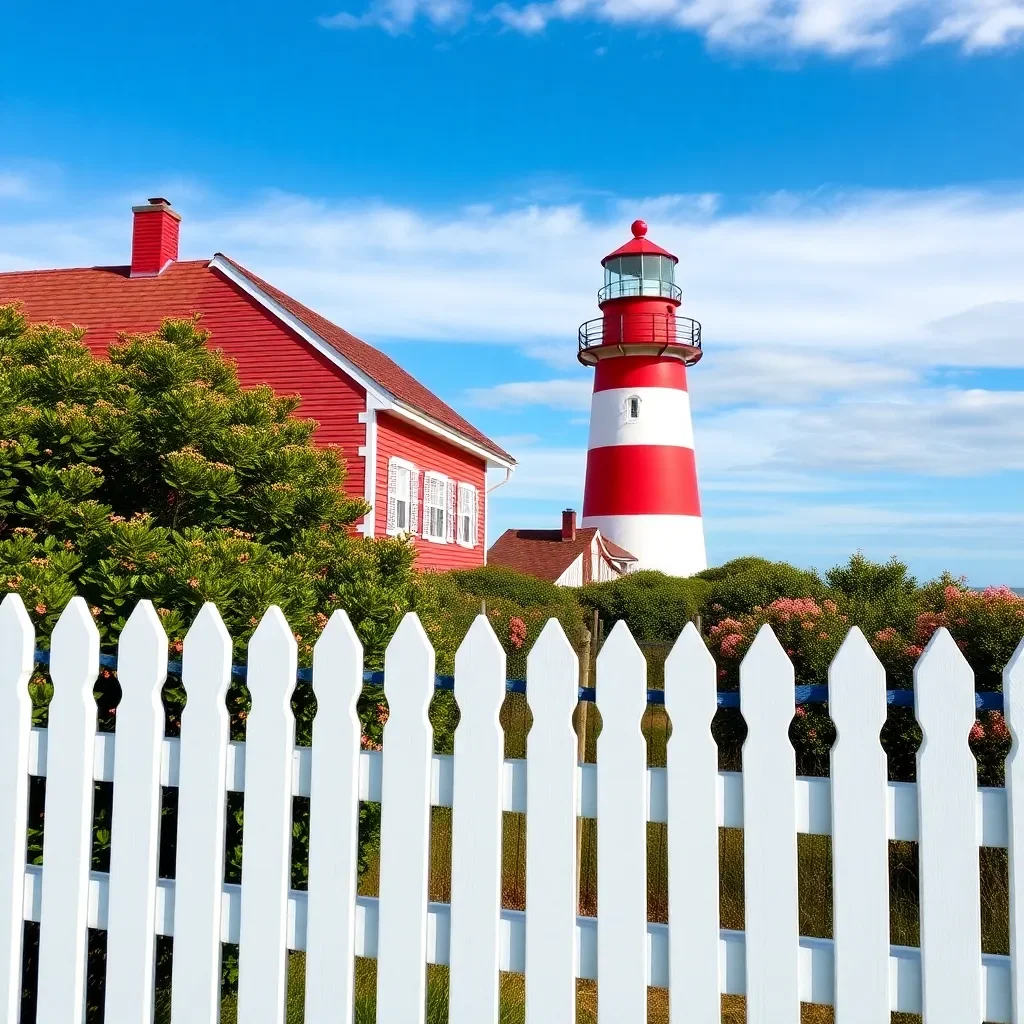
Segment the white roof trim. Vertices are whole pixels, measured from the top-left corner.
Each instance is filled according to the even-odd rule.
[[[489,467],[513,469],[517,463],[501,459],[486,449],[453,430],[400,402],[395,399],[388,411],[397,416],[404,419],[425,430],[447,440],[454,445],[472,453],[484,460]]]
[[[598,528],[595,534],[600,543],[601,552],[605,559],[611,563],[630,563],[638,561],[636,556],[630,555],[627,557],[613,555],[608,549],[603,536]]]
[[[207,266],[216,269],[337,366],[366,390],[368,398],[373,397],[375,408],[391,412],[412,422],[422,429],[482,458],[488,466],[511,469],[515,466],[514,462],[502,459],[470,439],[404,404],[349,360],[301,320],[260,288],[245,274],[239,270],[221,254],[216,254]]]

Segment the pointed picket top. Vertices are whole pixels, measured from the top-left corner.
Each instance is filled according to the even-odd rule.
[[[941,626],[932,636],[915,666],[913,674],[916,716],[925,734],[924,744],[939,737],[955,741],[965,737],[976,719],[976,710],[973,671],[949,631]]]
[[[76,684],[89,687],[88,696],[92,698],[92,684],[99,672],[99,634],[87,604],[82,597],[76,596],[69,601],[53,630],[51,641],[50,674],[55,686]]]
[[[1004,712],[1013,740],[1015,749],[1019,743],[1021,735],[1024,735],[1024,638],[1022,638],[1003,671]]]
[[[297,641],[280,607],[272,604],[265,612],[248,644],[248,660],[247,685],[254,700],[261,698],[283,697],[287,700],[294,688],[297,668]],[[290,684],[282,690],[281,683],[286,678]]]
[[[34,628],[19,594],[11,592],[7,594],[0,605],[0,647],[5,653],[5,657],[0,660],[0,687],[20,686],[23,677],[30,675],[34,666]],[[24,700],[29,700],[26,690]]]
[[[795,712],[795,677],[792,663],[770,625],[766,623],[761,626],[740,665],[740,700],[741,712],[750,727],[749,715],[755,714],[759,724],[767,729],[788,728]]]
[[[118,642],[118,679],[125,697],[137,689],[151,692],[159,699],[160,690],[167,671],[167,637],[156,611],[149,600],[142,600],[136,606],[121,632]]]
[[[646,676],[647,662],[624,620],[619,620],[611,631],[597,658],[596,687],[597,703],[604,719],[609,713],[623,715],[640,730],[640,719],[647,707]]]
[[[313,683],[318,705],[354,709],[362,688],[363,646],[346,612],[340,609],[333,612],[314,647],[313,658]]]
[[[862,684],[865,678],[884,681],[884,668],[861,629],[854,625],[846,636],[829,669],[829,699],[830,709],[834,718],[843,715],[870,712],[871,721],[878,720],[878,730],[884,725],[886,718],[886,694],[884,685],[867,687]]]
[[[481,614],[476,616],[456,654],[455,661],[455,695],[463,716],[470,706],[500,709],[506,693],[505,678],[505,652],[486,615]]]
[[[189,701],[200,694],[220,695],[221,699],[226,692],[230,678],[232,663],[232,641],[216,605],[206,601],[196,616],[183,641],[182,679]]]
[[[1024,639],[1022,639],[1003,672],[1004,716],[1013,741],[1007,758],[1005,776],[1009,841],[1008,846],[1010,896],[1009,900],[1010,948],[1011,961],[1015,965],[1020,964],[1021,944],[1024,940],[1024,875],[1017,877],[1016,868],[1022,862],[1020,851],[1024,850],[1024,758],[1021,754],[1021,739],[1024,734]],[[1017,967],[1011,972],[1011,991],[1014,1020],[1021,1020],[1024,1013],[1024,969]]]
[[[693,721],[695,716],[701,728],[709,727],[717,710],[716,663],[694,623],[688,622],[668,655],[665,665],[665,705],[670,718],[678,718],[678,722],[674,722],[673,728],[681,728]],[[698,677],[701,681],[692,686],[693,677]]]
[[[421,698],[424,716],[434,692],[434,652],[427,635],[416,613],[408,611],[403,618],[385,651],[385,667],[384,690],[390,706],[398,698],[404,706],[409,704],[408,698],[402,700],[412,687]],[[429,673],[423,670],[428,661],[430,665]],[[396,691],[395,686],[401,687],[400,691]]]

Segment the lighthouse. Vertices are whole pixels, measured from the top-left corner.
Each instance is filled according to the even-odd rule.
[[[678,258],[647,239],[647,225],[639,219],[631,225],[633,238],[603,259],[604,283],[597,295],[602,316],[580,326],[578,361],[595,369],[583,510],[583,527],[592,527],[637,557],[636,569],[653,569],[680,576],[691,575],[707,567],[696,470],[686,368],[701,359],[701,327],[697,321],[677,315],[683,296],[674,276]]]

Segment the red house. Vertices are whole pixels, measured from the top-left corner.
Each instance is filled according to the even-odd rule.
[[[372,508],[357,528],[366,536],[409,534],[415,538],[419,568],[441,570],[485,563],[487,511],[486,473],[489,468],[512,470],[516,460],[384,354],[338,327],[220,253],[207,260],[178,261],[179,215],[164,198],[135,208],[130,266],[0,273],[0,303],[20,302],[28,319],[86,328],[85,341],[96,354],[103,354],[120,333],[151,332],[166,318],[200,313],[214,344],[236,362],[243,385],[269,384],[279,393],[302,395],[301,415],[318,420],[317,441],[341,446],[348,468],[347,491],[365,498]]]

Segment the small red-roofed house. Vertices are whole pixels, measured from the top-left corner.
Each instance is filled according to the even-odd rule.
[[[86,328],[85,342],[96,355],[103,355],[120,334],[154,332],[164,318],[202,314],[201,327],[211,332],[211,343],[235,361],[243,386],[267,384],[280,394],[300,394],[302,401],[298,414],[318,421],[317,442],[340,446],[348,467],[346,490],[372,506],[357,529],[367,537],[408,534],[415,538],[418,568],[442,570],[485,564],[487,508],[486,477],[488,468],[513,469],[515,459],[389,358],[218,252],[208,260],[178,261],[179,215],[164,198],[156,198],[134,209],[131,265],[0,273],[0,304],[19,302],[28,320]]]
[[[581,586],[587,583],[612,580],[632,570],[637,560],[634,556],[603,536],[598,528],[577,528],[576,511],[570,509],[563,512],[561,529],[551,530],[511,529],[502,534],[488,552],[488,564],[504,566],[564,586]]]

